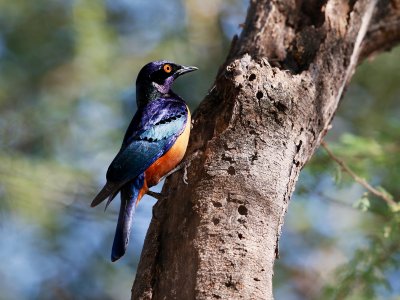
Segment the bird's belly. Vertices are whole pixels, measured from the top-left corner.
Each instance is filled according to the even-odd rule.
[[[145,172],[145,179],[148,187],[154,186],[159,182],[161,178],[178,165],[180,161],[181,161],[185,154],[189,139],[190,133],[191,121],[191,117],[188,109],[188,117],[185,128],[181,135],[177,139],[173,146],[161,157],[152,164]]]

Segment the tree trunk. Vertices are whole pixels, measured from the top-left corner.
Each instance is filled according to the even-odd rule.
[[[250,5],[244,29],[239,38],[235,36],[227,60],[220,69],[213,87],[195,113],[189,148],[186,157],[193,159],[188,170],[188,186],[182,182],[182,171],[168,178],[163,190],[166,197],[154,206],[154,216],[148,231],[132,292],[132,299],[272,299],[273,264],[278,252],[278,241],[287,208],[301,169],[310,158],[328,129],[343,93],[360,59],[393,46],[400,40],[400,1],[378,0],[273,1],[269,0],[253,1]]]

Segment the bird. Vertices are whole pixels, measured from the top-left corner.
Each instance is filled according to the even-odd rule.
[[[116,261],[124,255],[127,249],[134,211],[142,197],[148,192],[150,187],[155,185],[181,162],[185,154],[189,139],[191,124],[191,116],[189,108],[183,99],[172,91],[172,84],[181,75],[197,70],[197,67],[180,65],[170,61],[160,60],[148,63],[139,72],[136,81],[136,95],[137,109],[127,129],[120,149],[108,168],[106,175],[107,182],[91,203],[91,208],[96,206],[108,198],[106,208],[116,196],[120,192],[121,201],[118,219],[111,254],[111,261]]]

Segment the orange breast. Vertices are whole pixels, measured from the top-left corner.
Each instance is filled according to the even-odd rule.
[[[147,192],[148,188],[157,184],[164,175],[165,175],[179,164],[184,156],[188,144],[190,133],[191,121],[191,117],[189,109],[187,107],[188,113],[188,117],[185,128],[181,135],[177,139],[173,146],[161,157],[152,164],[145,172],[145,182],[139,194],[136,204],[137,204],[142,196]]]

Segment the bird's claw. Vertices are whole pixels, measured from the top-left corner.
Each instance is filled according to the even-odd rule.
[[[188,185],[188,173],[187,169],[189,168],[191,164],[191,159],[190,161],[186,163],[185,161],[184,165],[183,168],[184,168],[182,180],[184,183],[184,184]]]
[[[199,156],[200,150],[198,150],[192,154],[190,158],[189,158],[185,161],[182,162],[176,167],[161,178],[160,181],[164,180],[165,179],[174,173],[182,169],[183,167],[184,171],[183,177],[182,179],[185,184],[188,185],[188,173],[187,169],[190,167],[192,160]],[[156,197],[155,197],[155,198],[159,199]]]
[[[162,200],[163,197],[161,193],[159,193],[148,190],[146,194],[147,194],[152,197],[158,200]]]

